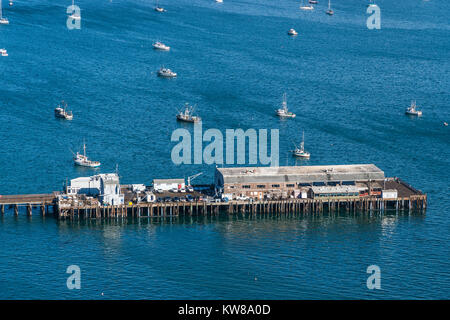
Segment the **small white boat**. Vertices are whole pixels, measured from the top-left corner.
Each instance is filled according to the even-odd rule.
[[[2,10],[2,1],[0,0],[0,24],[5,25],[9,24],[9,20],[7,18],[3,17]]]
[[[154,10],[158,12],[166,12],[166,10],[164,8],[159,6],[159,1],[157,0],[156,2],[156,6]]]
[[[7,50],[5,49],[0,49],[0,54],[3,56],[8,56]]]
[[[75,20],[81,20],[81,18],[80,14],[75,12],[74,14],[73,12],[73,14],[68,17]],[[74,6],[74,0],[72,0],[72,6]]]
[[[405,114],[409,115],[418,116],[422,116],[422,111],[417,109],[416,101],[411,101],[411,106],[406,109]]]
[[[13,6],[13,1],[9,1],[9,6]]]
[[[56,119],[57,118],[59,118],[67,120],[73,120],[73,116],[72,111],[68,111],[66,110],[67,106],[67,102],[66,104],[63,100],[54,111]]]
[[[74,158],[73,157],[74,163],[75,165],[94,168],[97,167],[98,167],[102,164],[98,161],[94,161],[90,160],[89,159],[86,155],[86,147],[84,143],[83,146],[83,154],[80,154],[78,151],[76,154]]]
[[[309,0],[309,3],[312,4],[317,4],[320,3],[316,0]]]
[[[276,110],[276,113],[278,117],[283,118],[294,118],[297,116],[293,113],[288,111],[287,105],[286,94],[285,92],[283,95],[283,97],[282,108]]]
[[[161,77],[172,78],[177,76],[177,73],[173,72],[171,69],[165,68],[160,68],[157,73],[157,75]]]
[[[302,0],[302,4],[300,5],[300,9],[303,10],[314,10],[314,7],[311,5],[307,6],[309,5],[304,5],[304,1]]]
[[[177,120],[186,122],[195,123],[201,121],[201,118],[193,115],[194,111],[194,108],[187,103],[185,105],[185,109],[177,114]]]
[[[447,122],[443,122],[444,127],[445,126],[448,126],[448,123]]]
[[[288,35],[294,36],[298,35],[298,32],[294,29],[291,28],[290,30],[289,28]]]
[[[334,15],[334,11],[331,9],[331,5],[330,0],[329,0],[328,5],[328,11],[327,9],[326,14],[330,15]]]
[[[310,158],[310,153],[304,149],[304,131],[303,134],[302,141],[299,147],[296,146],[294,150],[290,151],[292,152],[294,156],[302,158]]]
[[[223,0],[215,0],[216,3],[223,3]]]
[[[166,45],[161,42],[156,42],[152,44],[153,48],[157,50],[168,51],[170,50],[170,47]]]

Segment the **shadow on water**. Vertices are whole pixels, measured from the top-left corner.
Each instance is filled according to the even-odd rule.
[[[351,224],[366,225],[384,223],[387,221],[392,222],[401,222],[412,221],[422,223],[425,218],[425,214],[419,211],[403,212],[387,211],[383,213],[376,212],[370,213],[326,212],[320,215],[304,214],[233,214],[221,213],[217,215],[180,216],[127,218],[92,219],[56,220],[58,226],[65,227],[77,227],[100,228],[107,226],[120,226],[124,227],[129,226],[133,227],[154,226],[203,226],[220,224],[237,225],[248,223],[259,227],[267,225],[296,225],[305,223],[311,228],[335,225]]]

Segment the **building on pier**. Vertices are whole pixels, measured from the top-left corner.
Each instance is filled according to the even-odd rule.
[[[153,182],[153,186],[154,190],[157,190],[168,191],[172,189],[176,189],[180,190],[185,188],[185,180],[183,179],[154,179]]]
[[[84,195],[94,197],[98,197],[99,201],[104,205],[117,205],[124,204],[124,196],[121,191],[119,177],[116,173],[111,173],[109,174],[101,174],[88,177],[81,177],[70,180],[70,184],[66,188],[67,195]]]
[[[231,199],[241,196],[261,199],[268,198],[304,197],[306,192],[310,198],[322,194],[349,196],[356,196],[356,192],[363,195],[368,194],[369,190],[381,195],[385,178],[384,172],[373,164],[358,164],[353,165],[313,166],[256,167],[246,167],[216,168],[215,177],[215,187],[217,192]]]

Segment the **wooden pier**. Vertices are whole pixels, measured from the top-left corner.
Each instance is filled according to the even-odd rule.
[[[188,215],[216,215],[221,212],[231,214],[239,213],[262,214],[320,214],[329,212],[340,211],[356,213],[375,212],[383,212],[387,210],[399,211],[416,211],[425,212],[427,204],[427,195],[417,195],[392,199],[382,199],[378,197],[345,198],[333,199],[303,199],[265,200],[218,202],[191,202],[141,203],[113,206],[104,206],[84,203],[80,205],[73,204],[69,206],[61,207],[56,203],[54,195],[28,195],[20,199],[20,196],[10,197],[7,201],[4,197],[0,197],[1,214],[5,213],[5,206],[13,206],[15,215],[18,215],[19,206],[27,207],[27,215],[31,216],[34,208],[39,207],[41,216],[48,214],[50,209],[52,214],[59,219],[85,219],[157,217]]]
[[[220,213],[226,213],[230,214],[245,213],[258,215],[263,214],[318,214],[334,212],[348,212],[353,214],[371,212],[384,212],[388,210],[398,212],[410,212],[414,211],[424,213],[427,206],[427,195],[398,178],[391,178],[384,182],[386,189],[393,189],[397,191],[397,197],[390,199],[382,198],[380,194],[370,193],[364,195],[349,197],[290,198],[273,200],[259,199],[251,199],[244,201],[233,200],[228,202],[199,201],[195,202],[182,201],[176,202],[139,202],[135,194],[129,191],[125,192],[125,205],[107,206],[101,204],[97,198],[81,194],[74,197],[67,197],[58,192],[50,194],[8,195],[0,195],[0,215],[5,214],[5,207],[14,208],[14,215],[19,215],[19,207],[25,207],[27,216],[32,216],[34,208],[39,208],[40,214],[44,216],[50,213],[58,219],[83,219],[161,217],[171,216],[216,215]],[[125,191],[126,186],[122,186]]]

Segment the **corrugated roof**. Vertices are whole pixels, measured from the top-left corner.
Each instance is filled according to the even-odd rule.
[[[373,179],[378,180],[384,179],[384,172],[373,164],[357,164],[353,165],[338,165],[316,166],[295,166],[273,167],[243,167],[217,168],[217,170],[224,178],[224,183],[245,183],[280,182],[308,182],[331,181],[353,181]]]
[[[185,180],[183,179],[154,179],[153,182],[153,184],[164,184],[164,183],[168,184],[175,183],[180,184],[185,183]]]

